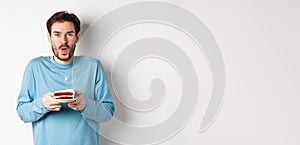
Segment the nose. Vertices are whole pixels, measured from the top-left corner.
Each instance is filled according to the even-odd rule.
[[[67,37],[66,36],[62,36],[61,38],[61,42],[62,44],[66,44],[68,41],[67,42]]]

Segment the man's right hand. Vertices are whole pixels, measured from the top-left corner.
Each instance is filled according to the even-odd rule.
[[[61,107],[62,107],[61,103],[57,102],[54,98],[54,93],[50,92],[49,92],[43,96],[42,101],[43,105],[47,110],[52,111],[60,111]]]

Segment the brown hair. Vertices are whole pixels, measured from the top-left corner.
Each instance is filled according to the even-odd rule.
[[[51,26],[56,22],[72,22],[74,26],[75,30],[75,34],[77,35],[80,31],[80,21],[78,17],[74,14],[73,13],[69,13],[66,11],[61,11],[54,13],[47,21],[46,26],[47,24],[47,29],[49,34],[51,35]]]

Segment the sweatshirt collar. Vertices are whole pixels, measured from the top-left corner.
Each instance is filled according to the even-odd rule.
[[[55,61],[53,56],[51,57],[50,55],[50,60],[53,65],[59,68],[63,69],[67,69],[72,67],[73,65],[74,60],[75,58],[75,57],[74,55],[74,59],[72,61],[72,62],[71,62],[68,64],[62,64]]]

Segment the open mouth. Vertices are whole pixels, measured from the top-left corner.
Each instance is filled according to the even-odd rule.
[[[67,47],[63,47],[59,49],[61,50],[59,51],[61,51],[63,55],[66,55],[68,52],[68,48]]]

